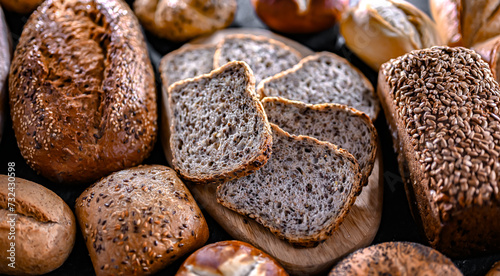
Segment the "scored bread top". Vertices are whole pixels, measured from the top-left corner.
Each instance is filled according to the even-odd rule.
[[[361,176],[358,163],[351,154],[327,142],[322,142],[308,136],[293,136],[271,123],[273,131],[273,153],[266,165],[251,175],[221,184],[217,190],[217,201],[224,206],[246,216],[253,218],[277,236],[296,246],[303,247],[310,247],[315,246],[327,239],[338,227],[351,207],[360,189]]]
[[[172,162],[174,167],[184,178],[194,182],[202,183],[229,180],[249,174],[263,166],[271,154],[272,139],[271,130],[262,106],[254,91],[255,83],[251,68],[244,62],[237,61],[226,64],[210,73],[176,83],[169,88],[169,95],[168,112],[171,116],[170,123],[171,138],[170,143],[173,158]]]
[[[254,73],[256,86],[264,79],[268,77],[290,68],[299,62],[302,56],[298,51],[287,46],[282,42],[266,37],[247,34],[236,34],[226,36],[217,46],[216,52],[214,58],[214,69],[232,61],[243,61],[247,63]]]
[[[287,99],[300,101],[311,104],[332,103],[347,105],[367,114],[373,120],[375,120],[380,109],[378,99],[370,82],[361,72],[346,60],[332,53],[326,52],[321,52],[305,58],[292,68],[277,74],[264,80],[258,84],[257,91],[261,98],[266,97],[282,97]]]
[[[322,141],[329,142],[347,151],[356,158],[360,166],[363,177],[362,185],[366,185],[369,177],[373,168],[377,150],[377,132],[370,118],[365,114],[356,110],[343,105],[331,104],[322,104],[312,105],[296,101],[292,101],[282,98],[272,98],[267,97],[262,100],[263,105],[267,116],[270,123],[274,123],[287,132],[294,135],[299,135],[310,136]]]

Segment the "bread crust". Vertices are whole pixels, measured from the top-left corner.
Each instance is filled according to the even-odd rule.
[[[47,273],[56,269],[62,265],[72,251],[75,240],[76,230],[76,223],[74,215],[69,207],[57,194],[38,184],[18,177],[12,182],[7,175],[0,175],[0,233],[2,237],[0,241],[0,273],[11,275],[38,275]],[[8,209],[15,205],[16,222],[15,240],[8,239],[10,230],[12,226],[9,221],[12,217],[13,212]],[[8,266],[10,254],[7,250],[11,249],[10,242],[15,242],[15,269]],[[13,193],[15,197],[15,202],[10,201]],[[10,186],[9,183],[16,183]]]
[[[500,54],[499,56],[500,48],[500,35],[495,37],[488,40],[474,45],[471,49],[475,51],[480,54],[483,60],[487,62],[490,66],[493,76],[498,82],[500,79]]]
[[[76,213],[95,271],[97,275],[146,275],[155,273],[185,254],[200,247],[207,241],[209,234],[206,222],[200,210],[191,194],[172,169],[159,165],[146,165],[132,168],[114,173],[102,179],[84,191],[76,201]]]
[[[153,70],[138,22],[126,4],[120,0],[47,0],[35,11],[26,23],[14,56],[9,77],[10,103],[14,130],[21,153],[29,165],[39,173],[53,181],[67,183],[88,183],[117,170],[136,165],[148,156],[155,143],[157,127],[156,96]]]
[[[248,267],[252,266],[251,275],[266,276],[286,276],[288,275],[278,262],[275,261],[271,256],[247,243],[235,240],[233,241],[223,241],[207,245],[193,253],[184,262],[175,276],[188,276],[197,275],[201,273],[213,273],[209,275],[221,275],[219,276],[230,275],[236,276],[244,274],[238,274],[239,269],[244,270],[244,266]]]
[[[189,82],[195,82],[205,78],[211,78],[223,72],[236,64],[243,67],[249,79],[248,84],[245,90],[248,96],[254,98],[255,107],[260,118],[266,122],[266,128],[263,134],[264,138],[260,148],[260,152],[256,153],[252,158],[244,161],[238,167],[210,175],[191,174],[187,171],[179,167],[177,157],[178,153],[172,150],[172,163],[175,170],[185,179],[192,182],[200,184],[221,182],[230,180],[245,176],[252,173],[265,165],[271,154],[272,148],[272,138],[271,129],[267,122],[267,117],[261,103],[257,98],[254,91],[255,81],[253,74],[249,66],[244,62],[238,61],[234,61],[214,70],[210,73],[193,78],[177,82],[170,86],[168,90],[168,103],[167,114],[173,114],[172,108],[175,104],[172,99],[172,95],[171,91]],[[171,149],[176,148],[174,136],[175,134],[175,128],[177,123],[173,115],[170,121],[170,134],[171,132],[170,145]]]

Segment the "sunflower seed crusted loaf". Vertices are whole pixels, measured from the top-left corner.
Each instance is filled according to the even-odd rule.
[[[237,61],[229,63],[205,75],[175,83],[169,89],[169,98],[168,113],[171,114],[170,125],[171,136],[170,141],[173,167],[186,179],[199,183],[229,180],[249,174],[263,166],[271,154],[272,139],[271,130],[262,106],[254,91],[255,83],[252,72],[246,63]]]
[[[244,34],[237,34],[235,35],[229,35],[218,44],[214,59],[214,68],[219,67],[231,61],[245,61],[250,67],[254,73],[257,85],[264,79],[292,67],[299,62],[302,57],[300,53],[281,42],[263,36],[259,36]]]
[[[213,69],[213,58],[215,51],[215,45],[188,45],[169,53],[161,59],[160,69],[163,87],[166,89],[172,84],[178,81],[194,77],[200,75],[208,73]]]
[[[363,113],[343,105],[331,104],[321,104],[315,105],[305,104],[301,102],[291,101],[281,98],[264,98],[262,101],[266,114],[270,123],[274,123],[287,132],[294,135],[299,135],[310,136],[322,141],[329,142],[351,153],[358,161],[363,178],[362,182],[365,186],[372,171],[377,149],[377,132],[372,122],[368,116]]]
[[[313,247],[327,239],[339,226],[355,200],[356,195],[361,187],[360,182],[361,176],[358,164],[353,156],[329,143],[305,136],[294,136],[285,132],[275,125],[271,123],[273,131],[273,153],[267,164],[253,174],[220,185],[217,190],[217,199],[220,204],[239,213],[253,218],[277,236],[298,247]]]
[[[258,85],[257,90],[261,98],[266,97],[283,97],[292,100],[300,101],[311,104],[330,103],[342,104],[352,107],[365,113],[373,120],[376,118],[380,109],[377,97],[374,93],[373,87],[366,77],[346,60],[332,53],[326,52],[322,52],[302,59],[296,66],[264,80]]]
[[[476,52],[463,48],[434,47],[429,49],[414,51],[384,64],[379,73],[378,90],[394,139],[394,144],[398,154],[399,165],[414,216],[420,222],[431,245],[446,254],[453,256],[466,256],[487,251],[497,251],[500,247],[500,172],[500,89],[488,66]]]

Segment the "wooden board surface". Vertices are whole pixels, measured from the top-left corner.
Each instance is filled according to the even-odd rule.
[[[279,262],[293,275],[314,275],[325,271],[331,268],[335,262],[345,255],[358,249],[370,245],[378,230],[381,221],[383,189],[382,158],[379,144],[379,149],[374,167],[368,183],[356,200],[351,210],[338,230],[325,242],[314,248],[297,249],[273,235],[270,231],[254,221],[228,209],[217,203],[215,195],[216,185],[188,185],[201,208],[203,208],[235,239],[247,242],[263,250],[272,256]],[[227,29],[215,33],[211,36],[194,40],[190,44],[215,44],[228,34],[247,33],[267,36],[281,41],[297,50],[305,56],[313,53],[310,49],[292,40],[262,29]],[[169,146],[166,124],[161,129],[161,139],[165,149]],[[166,102],[162,102],[162,120],[166,122],[165,106]],[[165,90],[162,95],[165,100]]]

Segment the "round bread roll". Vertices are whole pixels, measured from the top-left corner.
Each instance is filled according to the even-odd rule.
[[[0,174],[0,274],[15,275],[41,275],[54,270],[62,265],[69,255],[75,242],[76,224],[75,217],[67,204],[55,193],[40,185],[17,177],[10,177]],[[14,205],[14,209],[9,209]]]
[[[224,241],[210,244],[198,250],[186,259],[175,276],[197,276],[201,275],[220,276],[243,276],[247,275],[258,276],[283,276],[288,275],[284,269],[271,257],[262,251],[247,243],[236,241]]]
[[[145,28],[157,36],[168,39],[172,41],[184,41],[202,35],[209,34],[217,30],[225,28],[232,23],[236,12],[237,4],[237,0],[136,0],[134,3],[134,9],[137,16]]]
[[[448,258],[432,248],[424,246],[420,244],[408,242],[386,242],[358,250],[353,253],[336,265],[328,276],[353,275],[425,275],[429,276],[434,275],[451,275],[449,276],[463,275],[460,271]]]
[[[189,191],[184,185],[173,170],[167,167],[158,165],[147,165],[120,171],[102,179],[84,191],[76,201],[76,213],[95,271],[97,275],[143,275],[155,273],[185,254],[202,246],[208,239],[208,229],[205,219]]]
[[[491,270],[485,275],[487,276],[500,276],[500,261],[497,261],[493,266]]]

